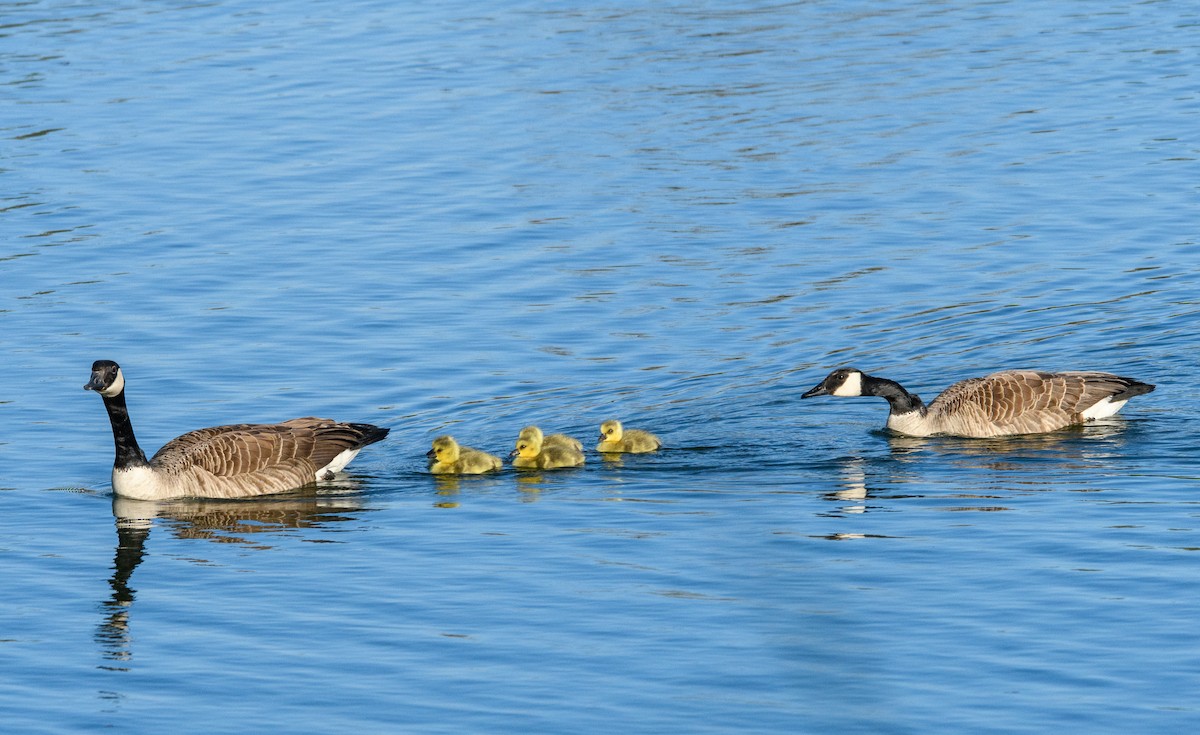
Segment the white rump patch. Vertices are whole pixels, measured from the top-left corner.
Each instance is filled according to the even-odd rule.
[[[1079,414],[1086,420],[1091,420],[1103,418],[1111,416],[1117,413],[1125,404],[1127,400],[1123,400],[1113,401],[1111,397],[1106,397]]]
[[[317,470],[315,474],[315,479],[319,481],[331,479],[333,475],[345,468],[355,457],[359,453],[360,449],[348,449],[339,454],[326,466]]]
[[[831,394],[835,396],[846,397],[853,397],[862,396],[862,374],[859,372],[851,372],[843,382]]]

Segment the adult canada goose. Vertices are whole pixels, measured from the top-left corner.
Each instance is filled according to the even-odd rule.
[[[561,446],[573,449],[581,452],[583,447],[579,440],[562,433],[557,433],[545,436],[540,428],[534,424],[523,428],[520,432],[518,438],[532,439],[546,446]]]
[[[425,455],[430,459],[429,471],[434,474],[479,474],[501,468],[502,463],[499,457],[470,447],[460,446],[452,436],[444,435],[433,439],[432,447]]]
[[[115,495],[143,500],[155,500],[184,497],[239,498],[287,491],[327,478],[344,468],[364,446],[380,441],[390,430],[363,423],[342,423],[315,417],[298,418],[278,424],[241,424],[212,427],[189,432],[170,441],[148,460],[136,441],[125,399],[125,379],[117,362],[102,359],[93,363],[90,381],[83,387],[101,394],[111,423],[116,451],[112,479]]]
[[[853,368],[840,368],[832,372],[819,384],[803,394],[801,399],[824,395],[843,396],[879,396],[889,401],[890,411],[886,425],[891,430],[912,436],[947,435],[978,438],[1054,431],[1067,426],[1113,415],[1131,398],[1154,391],[1155,386],[1129,378],[1102,372],[1047,372],[1031,370],[1003,371],[953,384],[926,406],[917,395],[910,393],[895,381],[873,377]]]
[[[646,453],[658,450],[662,445],[658,437],[647,431],[635,429],[624,429],[620,421],[616,420],[608,420],[601,423],[599,442],[595,450],[602,453]]]
[[[553,435],[544,441],[540,437],[541,431],[527,432],[538,427],[527,427],[518,438],[511,456],[513,467],[529,469],[549,469],[580,466],[586,461],[579,442],[564,435]],[[550,442],[553,436],[562,436],[566,441]]]

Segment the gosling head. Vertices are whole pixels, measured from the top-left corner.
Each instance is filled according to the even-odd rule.
[[[823,381],[800,396],[804,399],[817,396],[829,395],[843,397],[863,396],[864,373],[856,369],[847,367],[837,369],[830,373]]]
[[[89,382],[83,386],[85,390],[92,390],[97,392],[106,399],[122,394],[124,387],[124,379],[120,367],[116,362],[109,360],[97,360],[93,364]]]
[[[460,450],[459,446],[452,436],[446,435],[437,437],[433,440],[431,449],[427,452],[426,456],[431,459],[441,463],[453,463],[459,459]]]
[[[623,428],[621,424],[618,420],[608,420],[601,423],[599,442],[614,441],[620,441],[623,437]]]
[[[541,453],[542,445],[542,439],[540,430],[538,430],[536,436],[526,436],[524,430],[521,436],[517,439],[514,450],[510,453],[510,457],[535,458]]]
[[[544,435],[542,430],[536,425],[525,426],[520,432],[518,437],[521,439],[532,439],[538,442],[544,441]]]

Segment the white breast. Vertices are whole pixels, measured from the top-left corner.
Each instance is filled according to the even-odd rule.
[[[926,416],[922,416],[921,411],[911,411],[903,414],[890,414],[886,424],[887,428],[897,432],[911,436],[929,436],[935,433]]]
[[[171,487],[163,482],[160,476],[147,466],[139,466],[121,470],[114,469],[111,477],[115,495],[142,500],[154,500],[177,497],[178,493],[173,492]]]

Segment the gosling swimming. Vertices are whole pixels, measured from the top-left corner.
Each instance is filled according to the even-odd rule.
[[[452,436],[444,435],[433,439],[432,448],[425,454],[429,459],[429,471],[434,474],[480,474],[501,468],[502,464],[500,457],[475,449],[459,445]]]
[[[533,438],[537,441],[547,446],[562,446],[576,450],[581,452],[583,447],[579,440],[562,433],[556,433],[548,436],[544,436],[542,431],[537,425],[531,425],[523,428],[519,434],[519,438]]]
[[[840,368],[829,374],[822,382],[803,394],[801,398],[829,395],[845,397],[876,396],[887,400],[890,408],[886,426],[896,432],[913,436],[946,435],[977,438],[1048,432],[1116,414],[1130,398],[1152,392],[1156,386],[1110,373],[1085,371],[1049,372],[1030,370],[1003,371],[954,383],[926,406],[917,395],[908,392],[897,382],[868,375],[854,368]]]
[[[516,442],[515,448],[511,454],[513,467],[527,469],[550,469],[581,466],[585,461],[580,442],[568,436],[560,434],[543,438],[541,430],[533,425],[522,430]],[[556,437],[562,437],[553,443],[549,442]]]
[[[599,442],[595,450],[602,453],[644,453],[656,451],[662,446],[661,440],[651,432],[637,429],[624,429],[620,421],[614,420],[608,420],[601,423]]]

